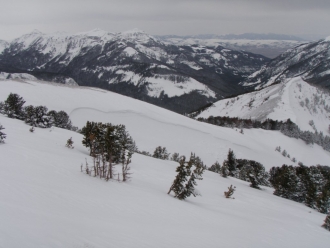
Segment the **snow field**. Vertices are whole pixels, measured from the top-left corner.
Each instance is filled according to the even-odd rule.
[[[198,182],[197,189],[202,193],[202,197],[191,197],[184,201],[180,201],[166,194],[176,174],[175,170],[177,163],[170,161],[164,161],[136,154],[132,158],[132,179],[126,183],[114,181],[107,182],[80,172],[80,164],[87,160],[91,166],[92,160],[88,155],[88,150],[81,145],[82,135],[66,130],[56,128],[48,129],[36,128],[34,134],[28,131],[29,127],[21,121],[10,119],[0,115],[0,122],[5,128],[7,136],[6,143],[0,145],[1,166],[0,181],[0,247],[158,247],[267,247],[326,247],[330,240],[329,232],[321,227],[325,216],[300,204],[274,196],[271,189],[264,187],[262,191],[250,188],[246,182],[231,178],[225,179],[214,173],[206,171],[203,176],[203,180]],[[238,188],[231,199],[226,199],[222,193],[232,184]],[[66,139],[73,138],[75,149],[65,148]]]
[[[153,105],[117,94],[96,88],[78,87],[72,87],[55,84],[43,83],[34,81],[20,82],[12,80],[0,81],[0,100],[4,101],[11,92],[16,93],[23,97],[26,101],[25,105],[46,105],[49,110],[53,109],[57,111],[64,110],[69,114],[73,124],[80,128],[84,126],[87,121],[108,122],[115,124],[124,124],[131,135],[136,142],[139,150],[152,153],[157,146],[165,146],[170,153],[178,152],[182,155],[190,156],[190,152],[195,152],[207,166],[211,166],[215,161],[223,162],[227,155],[229,148],[233,149],[237,158],[243,158],[255,160],[263,164],[267,170],[274,166],[280,166],[284,164],[292,164],[291,160],[274,151],[276,146],[280,146],[287,151],[293,157],[307,165],[314,165],[318,164],[327,165],[330,158],[330,154],[317,145],[308,146],[301,140],[287,137],[279,132],[256,129],[244,130],[244,135],[233,129],[219,127],[199,122]]]

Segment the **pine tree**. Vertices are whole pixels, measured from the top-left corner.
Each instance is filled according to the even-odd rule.
[[[233,151],[234,150],[229,149],[227,156],[227,161],[226,159],[223,163],[223,166],[226,166],[228,168],[229,172],[229,176],[235,176],[236,174],[236,168],[237,164],[235,155]]]
[[[202,175],[204,171],[204,167],[203,163],[200,159],[200,158],[195,156],[195,154],[191,154],[190,160],[188,162],[186,167],[188,172],[190,172],[192,168],[192,166],[195,166],[195,168],[191,174],[190,173],[190,177],[185,187],[184,195],[185,196],[181,198],[186,198],[192,195],[195,197],[200,194],[195,188],[196,185],[197,187],[197,183],[196,180],[203,180]]]
[[[4,114],[8,116],[9,118],[22,119],[20,120],[24,119],[24,117],[23,106],[25,102],[24,99],[17,94],[10,93],[5,102],[4,103],[3,110]]]
[[[179,153],[173,153],[172,157],[171,158],[172,161],[179,162],[180,158],[180,157]]]
[[[47,115],[51,117],[51,121],[53,126],[60,128],[71,130],[73,126],[68,114],[64,111],[60,111],[58,112],[54,110],[50,110]]]
[[[184,184],[187,180],[188,175],[189,177],[189,170],[187,170],[186,163],[185,159],[186,160],[185,156],[183,156],[180,158],[179,165],[176,169],[177,174],[175,179],[168,192],[169,195],[172,190],[174,192],[175,196],[176,197],[181,200],[182,198],[180,197],[184,196],[183,192],[185,191],[185,186]]]
[[[5,129],[0,123],[0,143],[4,143],[4,139],[6,139],[6,134],[1,130]]]
[[[170,154],[167,152],[166,147],[163,147],[160,146],[156,147],[156,148],[154,152],[153,157],[156,158],[164,160],[168,160]]]
[[[0,114],[5,114],[4,109],[4,103],[2,102],[0,102]]]
[[[217,160],[208,170],[213,172],[218,173],[220,174],[221,172],[221,166]]]
[[[24,114],[25,112],[24,119],[25,123],[26,123],[31,126],[36,126],[35,119],[35,115],[34,106],[30,105],[25,107],[24,108]]]
[[[220,173],[222,177],[226,178],[230,175],[229,170],[227,165],[223,165],[221,168]]]
[[[325,221],[324,219],[324,224],[321,226],[328,230],[330,231],[330,212],[326,217]]]

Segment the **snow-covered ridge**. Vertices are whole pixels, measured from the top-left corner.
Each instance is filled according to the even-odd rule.
[[[265,66],[242,82],[240,83],[245,86],[249,86],[256,89],[260,89],[268,86],[274,83],[285,82],[287,79],[299,76],[303,78],[305,81],[324,86],[330,88],[330,81],[326,73],[330,68],[330,57],[329,53],[330,47],[330,42],[326,39],[315,42],[306,43],[290,49],[271,61]]]
[[[261,90],[246,94],[237,97],[221,100],[215,103],[196,117],[208,118],[210,116],[221,116],[238,117],[244,119],[251,119],[263,121],[269,118],[275,120],[285,121],[289,119],[297,124],[303,130],[313,131],[317,130],[327,134],[329,130],[330,120],[330,95],[328,91],[317,88],[307,83],[299,77],[291,80],[285,83],[273,85]],[[313,128],[309,123],[312,119],[315,125]]]

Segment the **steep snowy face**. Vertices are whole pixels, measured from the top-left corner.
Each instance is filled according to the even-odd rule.
[[[330,89],[330,39],[327,39],[301,45],[287,51],[268,63],[267,65],[257,72],[254,73],[241,83],[242,85],[258,89],[268,86],[274,83],[284,82],[286,79],[301,76],[305,81],[324,86]]]
[[[303,130],[323,132],[327,134],[329,132],[330,118],[330,95],[328,91],[308,84],[299,77],[297,77],[285,83],[273,85],[261,90],[246,94],[237,97],[221,100],[215,103],[210,107],[199,114],[196,118],[200,117],[207,118],[210,116],[221,116],[238,117],[244,119],[252,119],[260,121],[264,121],[268,118],[275,120],[285,121],[289,119],[297,124]]]
[[[40,79],[55,81],[53,77],[70,77],[81,86],[94,86],[113,91],[152,103],[181,113],[190,112],[208,103],[232,94],[236,94],[243,91],[244,87],[237,85],[241,80],[260,68],[269,60],[265,57],[246,52],[229,50],[222,47],[184,46],[167,45],[142,31],[136,29],[114,34],[98,29],[72,35],[62,33],[48,35],[35,31],[19,38],[10,43],[0,56],[0,70],[7,72],[30,73]]]

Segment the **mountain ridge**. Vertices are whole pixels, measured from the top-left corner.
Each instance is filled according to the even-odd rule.
[[[0,54],[0,70],[4,72],[19,73],[29,73],[38,78],[44,80],[54,81],[54,77],[60,77],[71,78],[80,85],[98,87],[139,99],[182,113],[189,112],[205,104],[238,92],[244,92],[244,88],[237,83],[266,63],[268,59],[262,56],[246,52],[230,50],[223,47],[209,48],[202,46],[181,46],[167,45],[142,31],[135,29],[114,34],[98,29],[73,35],[63,34],[43,34],[36,31],[13,40]]]

